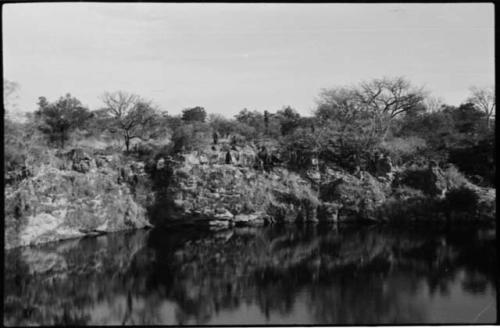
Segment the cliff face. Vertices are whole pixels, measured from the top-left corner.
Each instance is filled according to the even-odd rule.
[[[234,225],[261,224],[268,222],[312,222],[325,221],[332,222],[364,219],[377,220],[379,216],[376,209],[385,201],[391,183],[381,182],[366,172],[362,172],[358,177],[342,171],[328,169],[323,172],[312,170],[297,173],[280,166],[269,167],[267,171],[260,165],[257,151],[250,147],[241,148],[237,147],[226,151],[221,145],[204,151],[185,154],[175,159],[168,160],[160,159],[157,164],[156,175],[168,176],[164,184],[166,188],[163,192],[168,202],[187,216],[198,215],[206,218],[209,224],[220,227],[226,227]]]
[[[254,168],[257,156],[255,151],[249,147],[225,151],[216,149],[200,153],[193,153],[185,154],[176,160],[169,162],[159,170],[170,170],[167,189],[163,192],[170,201],[178,210],[186,215],[198,215],[209,219],[209,225],[220,226],[227,226],[243,224],[258,224],[266,222],[283,221],[316,221],[315,209],[320,204],[316,193],[312,188],[311,184],[297,174],[278,168],[268,171]]]
[[[186,216],[202,216],[209,224],[217,227],[274,222],[310,222],[325,221],[332,222],[363,221],[434,220],[438,219],[469,220],[481,219],[491,221],[495,216],[495,190],[476,187],[466,180],[459,182],[450,180],[450,175],[438,167],[420,168],[390,168],[370,173],[364,171],[350,174],[340,169],[326,168],[295,173],[281,166],[270,167],[266,170],[260,165],[257,150],[251,147],[224,149],[224,145],[202,151],[183,154],[176,159],[158,160],[156,173],[168,171],[163,193],[168,203]],[[471,200],[467,206],[461,206],[460,196]]]
[[[174,158],[160,158],[147,164],[115,155],[90,154],[77,149],[64,153],[54,154],[52,162],[44,164],[14,187],[7,185],[5,193],[5,218],[6,248],[35,244],[108,232],[151,226],[150,221],[158,225],[176,223],[204,223],[219,229],[240,225],[257,225],[276,222],[295,222],[396,221],[445,219],[450,220],[475,220],[494,221],[496,210],[496,193],[494,189],[480,188],[465,180],[459,184],[437,167],[424,169],[404,168],[391,168],[373,173],[376,177],[367,172],[348,173],[339,169],[325,168],[296,173],[278,165],[263,164],[256,149],[250,146],[229,148],[225,145],[218,145],[200,152],[185,153]]]
[[[135,201],[130,187],[125,180],[134,176],[122,173],[118,159],[111,156],[91,156],[81,151],[74,150],[68,153],[57,155],[50,166],[44,166],[37,170],[36,175],[24,179],[15,189],[7,188],[5,197],[6,248],[36,244],[65,239],[121,230],[142,228],[150,225],[146,217],[146,212],[144,207]]]

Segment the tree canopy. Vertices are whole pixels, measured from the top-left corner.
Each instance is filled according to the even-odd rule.
[[[184,109],[182,112],[182,120],[186,122],[205,122],[207,115],[207,114],[204,108],[199,106],[196,106],[196,107]]]
[[[38,104],[39,108],[36,112],[35,115],[39,122],[39,129],[48,136],[49,140],[52,142],[58,143],[62,149],[69,137],[69,133],[74,129],[84,127],[85,122],[90,118],[90,112],[77,98],[73,97],[68,92],[64,97],[60,97],[55,103],[49,103],[45,97],[40,97]]]

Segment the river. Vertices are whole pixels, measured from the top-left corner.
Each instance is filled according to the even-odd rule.
[[[494,228],[465,227],[451,230],[440,227],[417,227],[359,226],[286,225],[257,228],[240,228],[216,232],[203,229],[183,228],[132,231],[16,249],[5,252],[4,325],[67,324],[117,325],[122,324],[366,324],[495,323],[497,318],[496,291],[496,236]]]

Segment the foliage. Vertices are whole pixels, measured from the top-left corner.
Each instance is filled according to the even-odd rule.
[[[38,102],[39,108],[35,113],[35,116],[39,123],[38,127],[48,138],[51,143],[55,143],[59,145],[59,147],[64,148],[65,142],[69,139],[69,135],[71,131],[77,128],[83,128],[85,123],[90,118],[90,113],[88,109],[82,105],[79,100],[68,93],[65,97],[60,97],[55,103],[49,103],[45,97],[40,97]]]
[[[298,169],[299,168],[304,168],[306,169],[312,165],[312,159],[316,157],[320,150],[320,146],[317,134],[312,134],[308,129],[298,128],[292,133],[288,135],[281,141],[280,148],[281,152],[280,156],[290,167]]]
[[[211,140],[211,134],[210,127],[208,124],[200,122],[191,122],[193,123],[186,124],[179,127],[175,130],[172,137],[173,147],[174,152],[190,151],[195,150],[200,150],[209,144]]]
[[[182,120],[186,122],[205,122],[205,121],[207,114],[204,108],[199,106],[196,107],[191,108],[183,109],[182,114]]]
[[[275,113],[275,117],[276,117],[280,123],[280,131],[283,136],[291,133],[295,129],[299,126],[300,118],[300,114],[295,110],[289,106],[287,106]],[[269,123],[267,118],[267,128]],[[269,130],[266,128],[266,132]]]
[[[246,125],[247,126],[251,127],[254,132],[253,134],[256,136],[264,134],[266,129],[265,127],[266,125],[264,119],[264,115],[257,111],[250,111],[245,108],[238,113],[235,117],[238,122]]]
[[[213,130],[215,132],[220,136],[218,137],[226,137],[233,132],[234,132],[234,127],[237,123],[233,120],[226,119],[224,116],[217,114],[210,114],[209,117],[208,121],[210,125],[210,126]]]
[[[342,88],[324,89],[322,90],[317,101],[318,106],[315,112],[315,115],[320,122],[323,121],[334,120],[348,124],[356,119],[364,110],[359,101],[358,95],[355,88],[340,87]]]
[[[453,165],[448,165],[450,166],[443,171],[443,175],[446,180],[447,186],[450,188],[456,188],[461,187],[468,183],[468,182],[465,176]]]
[[[490,134],[490,136],[484,139],[480,140],[477,144],[465,147],[450,149],[449,161],[457,166],[462,171],[474,180],[475,183],[491,185],[495,184],[496,169],[495,152],[495,139],[494,134]]]
[[[4,167],[6,171],[11,171],[20,168],[25,163],[26,156],[24,144],[23,139],[23,127],[21,123],[14,122],[7,118],[4,118]]]
[[[370,132],[372,131],[371,120],[361,119],[353,124],[340,127],[338,122],[330,122],[320,130],[320,141],[321,146],[320,157],[325,163],[333,163],[352,171],[356,170],[358,167],[362,169],[367,169],[373,154],[380,141],[378,137]]]
[[[427,148],[427,144],[425,140],[419,137],[413,136],[402,138],[398,137],[382,142],[380,146],[380,150],[385,153],[388,154],[394,164],[398,165],[402,165],[410,161],[414,161],[423,156],[424,152]]]
[[[441,162],[447,162],[454,149],[460,149],[470,147],[479,143],[491,133],[486,127],[485,123],[484,114],[477,110],[470,104],[463,104],[458,107],[443,105],[439,111],[432,112],[428,112],[418,115],[407,115],[395,121],[393,130],[394,138],[401,138],[406,139],[414,137],[423,139],[426,143],[426,147],[420,150],[419,156],[427,158],[429,160],[435,160]]]
[[[424,92],[422,88],[417,88],[411,85],[409,81],[401,77],[391,78],[384,77],[380,79],[375,79],[363,82],[356,86],[345,87],[329,89],[323,89],[318,100],[318,107],[314,115],[321,121],[328,120],[334,120],[338,122],[342,125],[349,125],[361,119],[371,119],[370,133],[385,139],[387,136],[393,120],[404,113],[414,112],[423,108]]]
[[[467,137],[473,136],[479,134],[483,129],[484,131],[485,114],[479,110],[471,103],[465,103],[456,108],[452,106],[445,106],[443,110],[444,112],[449,114],[454,124],[455,130],[459,133],[467,135]]]

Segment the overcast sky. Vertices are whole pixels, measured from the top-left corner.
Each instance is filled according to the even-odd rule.
[[[18,107],[26,111],[35,110],[38,97],[45,96],[51,101],[69,92],[94,110],[102,105],[98,97],[105,91],[125,90],[151,99],[163,110],[175,115],[188,106],[204,106],[209,113],[216,112],[230,117],[243,108],[274,111],[289,104],[303,114],[309,114],[315,105],[314,101],[321,88],[357,83],[362,80],[385,76],[405,76],[417,85],[424,85],[436,96],[442,97],[448,104],[457,105],[468,96],[468,87],[494,85],[494,4],[195,4],[173,4],[37,3],[31,4],[8,4],[3,6],[3,44],[4,78],[19,83]]]

